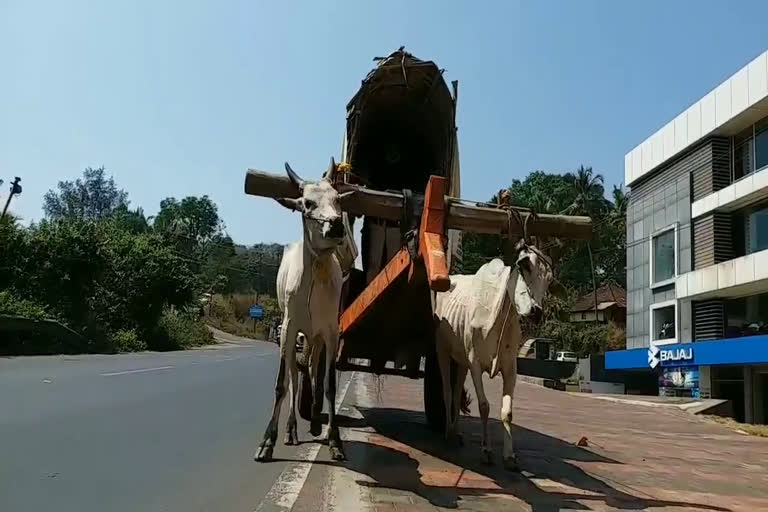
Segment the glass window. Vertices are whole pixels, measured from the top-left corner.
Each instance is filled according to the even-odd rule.
[[[670,340],[675,339],[675,306],[673,305],[657,308],[652,310],[652,340]]]
[[[670,229],[653,237],[652,242],[652,271],[653,283],[658,283],[675,277],[675,229]]]
[[[755,126],[755,168],[759,170],[768,165],[768,117],[759,122]]]
[[[733,137],[734,156],[734,181],[751,173],[754,169],[752,156],[753,134],[753,127],[751,126],[738,135]]]
[[[749,237],[750,253],[763,250],[768,248],[768,208],[767,208],[750,213],[749,224]]]

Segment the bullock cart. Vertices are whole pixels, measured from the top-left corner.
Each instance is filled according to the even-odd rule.
[[[337,252],[345,277],[339,315],[340,335],[337,369],[424,378],[424,405],[428,423],[434,428],[444,428],[444,412],[441,381],[435,354],[433,311],[434,292],[448,290],[450,274],[461,270],[461,232],[493,234],[510,238],[520,236],[529,211],[519,208],[520,215],[509,215],[509,207],[460,200],[460,176],[456,114],[458,83],[454,81],[450,90],[435,62],[419,60],[401,49],[384,58],[376,58],[377,66],[368,74],[346,108],[346,132],[334,185],[342,194],[341,201],[347,227],[347,238]],[[591,236],[591,220],[587,217],[537,214],[528,226],[528,233],[536,237],[587,239]],[[269,198],[300,197],[297,187],[284,175],[251,169],[247,170],[244,193]],[[299,386],[299,410],[302,417],[310,420],[311,389],[306,370]],[[355,268],[357,248],[352,232],[355,221],[361,220],[361,268]]]

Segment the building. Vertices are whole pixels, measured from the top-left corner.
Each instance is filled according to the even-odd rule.
[[[631,191],[627,214],[627,350],[610,352],[606,356],[606,369],[644,369],[659,372],[659,394],[689,395],[730,399],[736,419],[757,423],[768,423],[768,52],[763,53],[625,155],[625,180]]]
[[[608,284],[601,287],[596,290],[597,300],[597,321],[601,323],[612,322],[622,326],[626,323],[626,291],[618,285]],[[595,322],[595,293],[589,292],[578,299],[570,311],[569,320],[572,322]]]

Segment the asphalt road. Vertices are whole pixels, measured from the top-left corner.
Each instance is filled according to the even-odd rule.
[[[108,511],[254,511],[291,461],[256,464],[252,457],[262,436],[272,404],[277,363],[277,347],[269,342],[184,352],[12,358],[0,360],[0,509],[4,512],[54,510],[58,512]],[[300,458],[308,446],[284,447],[282,443],[285,421],[283,417],[276,456],[285,459]],[[299,439],[309,439],[306,424],[299,422]]]

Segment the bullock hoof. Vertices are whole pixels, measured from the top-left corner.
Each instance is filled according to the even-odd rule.
[[[254,458],[257,462],[268,462],[272,460],[273,452],[273,446],[266,446],[262,445],[259,449]]]
[[[297,432],[296,425],[294,425],[288,429],[285,435],[284,444],[292,446],[294,445],[298,445],[298,437]]]
[[[487,449],[483,449],[482,451],[483,455],[483,463],[486,465],[493,465],[493,457],[491,451]]]
[[[322,423],[318,420],[312,420],[310,424],[310,430],[311,435],[316,437],[322,434]]]
[[[342,445],[331,444],[329,447],[331,458],[334,461],[345,461],[346,457],[341,446]]]
[[[519,468],[517,464],[516,458],[517,457],[514,456],[510,457],[504,457],[503,460],[503,464],[505,469],[509,471],[519,471]]]

